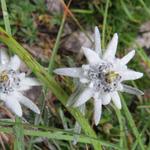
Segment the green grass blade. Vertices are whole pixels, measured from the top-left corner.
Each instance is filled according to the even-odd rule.
[[[59,29],[55,44],[53,49],[51,58],[49,63],[48,70],[50,73],[51,75],[52,73],[53,67],[54,65],[55,57],[57,53],[59,47],[61,35],[62,35],[64,25],[66,17],[66,13],[64,13],[62,20],[61,25]]]
[[[16,119],[14,127],[15,140],[14,145],[14,150],[24,150],[24,132],[21,120],[19,117],[16,117]]]
[[[28,136],[41,137],[51,139],[59,140],[72,141],[74,137],[74,135],[75,133],[64,132],[64,130],[56,129],[55,130],[51,129],[50,131],[46,131],[34,130],[25,129],[24,131],[24,135]],[[78,142],[81,143],[87,144],[91,144],[95,142],[96,142],[100,143],[99,142],[104,146],[117,149],[119,150],[121,148],[118,145],[114,144],[104,141],[100,140],[101,139],[96,139],[89,136],[81,135],[79,135],[79,137]],[[11,133],[13,132],[12,128],[8,127],[8,128],[0,126],[0,131],[4,132],[5,133]]]
[[[65,92],[54,79],[53,77],[49,75],[43,67],[36,61],[33,58],[19,43],[9,35],[1,28],[0,29],[0,41],[1,41],[7,45],[10,49],[20,57],[35,74],[40,81],[42,82],[45,87],[49,88],[60,101],[74,117],[80,124],[86,135],[89,135],[95,138],[97,138],[96,134],[90,126],[88,122],[85,118],[79,111],[79,109],[66,107],[66,102],[68,98],[68,96]],[[96,150],[101,150],[101,147],[100,143],[94,142],[93,141],[93,145],[95,149]]]
[[[120,0],[120,3],[125,13],[130,20],[134,22],[138,22],[132,15],[128,8],[127,7],[124,1],[122,0]]]
[[[122,103],[124,112],[130,126],[132,130],[134,135],[138,140],[139,146],[140,146],[141,150],[145,150],[143,143],[137,128],[131,114],[130,113],[124,99],[122,95],[121,94]]]
[[[127,143],[125,134],[124,129],[123,121],[123,117],[120,110],[118,110],[113,104],[112,106],[115,111],[119,122],[120,128],[120,139],[119,144],[121,149],[127,150]]]
[[[11,30],[10,26],[9,17],[7,10],[6,1],[5,0],[1,0],[1,4],[3,16],[5,27],[6,32],[10,35],[11,35]]]
[[[104,15],[103,23],[102,36],[102,49],[104,49],[105,45],[105,38],[106,26],[107,20],[108,10],[109,4],[109,0],[107,0],[106,3]]]

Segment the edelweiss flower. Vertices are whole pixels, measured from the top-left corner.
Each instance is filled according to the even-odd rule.
[[[39,83],[36,79],[28,77],[25,77],[25,73],[19,73],[18,69],[19,69],[21,61],[20,60],[17,55],[13,56],[9,61],[8,55],[4,52],[6,51],[1,50],[0,53],[0,100],[4,101],[4,102],[9,109],[13,112],[20,117],[22,116],[22,111],[20,103],[29,108],[33,111],[38,114],[40,114],[40,112],[37,106],[29,99],[21,94],[22,91],[30,89],[31,86],[35,86],[39,85]]]
[[[143,92],[139,90],[124,84],[121,82],[128,80],[134,80],[142,77],[144,73],[137,72],[127,68],[127,63],[132,59],[135,54],[135,50],[133,50],[127,54],[127,55],[120,59],[119,58],[115,58],[115,54],[117,49],[118,40],[118,36],[116,32],[108,45],[106,50],[104,54],[102,54],[100,38],[100,34],[98,29],[99,28],[95,27],[95,50],[83,47],[83,51],[89,63],[89,64],[84,65],[83,64],[81,68],[62,68],[54,70],[55,73],[60,75],[64,75],[76,78],[79,78],[80,81],[85,87],[83,91],[80,95],[76,96],[75,97],[74,95],[75,99],[73,103],[73,106],[77,107],[83,104],[87,101],[92,97],[94,98],[94,120],[96,125],[98,124],[101,116],[102,106],[102,105],[106,105],[110,103],[111,99],[118,109],[121,109],[121,103],[120,98],[118,92],[119,91],[127,92],[132,94],[139,95],[143,94]],[[70,104],[73,102],[69,102]]]

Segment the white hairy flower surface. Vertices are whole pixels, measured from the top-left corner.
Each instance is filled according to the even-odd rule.
[[[9,58],[5,51],[4,50],[0,50],[0,100],[4,102],[7,107],[14,113],[18,116],[21,117],[22,115],[22,109],[20,104],[22,104],[27,107],[33,111],[38,114],[40,114],[40,111],[36,105],[29,99],[22,94],[22,90],[23,91],[30,89],[33,86],[38,86],[40,85],[38,81],[34,78],[27,77],[26,78],[25,73],[20,73],[19,70],[20,64],[21,62],[18,56],[14,56],[9,59]]]
[[[135,54],[135,50],[133,50],[126,55],[122,58],[116,58],[115,56],[117,48],[118,41],[118,37],[117,33],[114,34],[106,49],[102,55],[101,44],[100,35],[99,31],[97,27],[95,27],[95,49],[93,50],[88,48],[82,47],[85,56],[89,64],[85,64],[78,68],[63,68],[55,69],[54,71],[56,74],[68,76],[76,78],[78,78],[83,85],[84,85],[84,89],[80,92],[78,92],[78,95],[74,96],[74,99],[71,98],[68,103],[68,105],[72,105],[76,107],[80,106],[86,102],[91,98],[93,97],[94,101],[94,121],[96,125],[98,124],[101,116],[102,110],[102,105],[106,105],[110,103],[111,99],[115,105],[118,109],[121,109],[121,101],[119,96],[118,91],[131,93],[129,94],[141,95],[144,93],[143,92],[137,89],[124,84],[124,81],[130,80],[134,80],[142,77],[143,73],[132,70],[127,67],[127,63],[133,58]]]

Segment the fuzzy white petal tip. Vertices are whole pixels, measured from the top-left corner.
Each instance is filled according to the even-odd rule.
[[[40,114],[40,110],[39,109],[31,100],[24,96],[20,93],[16,93],[17,97],[19,102],[25,106],[30,109],[34,112],[38,114]]]
[[[18,101],[17,101],[15,97],[11,97],[13,98],[9,97],[7,101],[6,100],[5,105],[13,112],[17,115],[17,116],[22,117],[22,111],[21,106]]]
[[[0,51],[0,64],[3,64],[1,65],[6,64],[9,62],[9,57],[7,53],[6,54],[6,50],[2,49]]]
[[[9,66],[8,66],[10,69],[17,70],[19,69],[21,62],[20,58],[16,55],[14,55],[11,59],[9,63]]]
[[[135,95],[139,96],[144,95],[144,92],[136,88],[123,84],[123,88],[122,91],[125,92]]]
[[[108,94],[107,94],[103,96],[102,99],[102,104],[104,105],[108,105],[109,104],[111,100],[111,96]]]
[[[72,77],[78,77],[82,76],[82,68],[58,68],[60,69],[55,69],[53,72],[59,75],[62,75]]]
[[[21,82],[22,86],[40,86],[41,84],[36,78],[26,77],[22,79]]]
[[[79,107],[80,106],[90,99],[93,95],[93,90],[90,88],[86,88],[79,96],[77,101],[72,105],[75,107]]]
[[[116,50],[117,50],[118,40],[118,34],[116,33],[114,34],[112,39],[108,45],[108,46],[105,53],[103,58],[106,60],[111,61],[115,58]]]
[[[94,99],[94,122],[96,126],[98,125],[101,117],[102,111],[102,103],[101,99]]]
[[[92,50],[88,48],[82,47],[84,54],[85,55],[87,59],[90,64],[97,64],[101,62],[101,60],[98,54]]]
[[[101,42],[100,33],[98,27],[96,25],[95,30],[95,52],[100,55],[101,55]]]
[[[135,54],[135,50],[133,50],[130,52],[122,58],[120,60],[121,63],[125,65],[133,58]]]
[[[114,92],[111,94],[112,100],[117,108],[120,109],[122,108],[121,101],[118,93],[116,92]]]
[[[132,70],[128,70],[126,71],[120,72],[121,78],[122,76],[122,81],[131,80],[135,80],[140,78],[143,77],[144,74],[140,72],[137,72]]]

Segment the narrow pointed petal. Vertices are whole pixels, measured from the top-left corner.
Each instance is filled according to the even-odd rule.
[[[102,101],[103,106],[104,105],[108,105],[109,104],[111,100],[111,96],[109,94],[105,94],[105,95],[101,97]]]
[[[26,77],[21,80],[21,85],[24,86],[24,85],[29,86],[39,86],[40,84],[40,83],[36,78]]]
[[[82,76],[82,68],[58,68],[60,69],[55,69],[53,72],[57,74],[71,77],[74,77],[78,78]]]
[[[8,96],[7,100],[5,101],[5,105],[14,113],[18,116],[21,117],[22,115],[22,111],[21,106],[17,100],[18,99],[14,96]]]
[[[141,78],[143,75],[143,73],[134,71],[132,70],[128,70],[126,71],[120,72],[121,78],[122,76],[122,81],[131,80],[135,80]]]
[[[7,95],[1,92],[0,93],[0,100],[5,102],[7,99]]]
[[[93,90],[90,88],[86,88],[79,96],[77,100],[74,104],[74,105],[72,106],[77,107],[83,104],[90,99],[93,95]]]
[[[1,49],[0,52],[0,64],[2,64],[3,65],[8,63],[9,61],[9,57],[5,50],[3,49]]]
[[[98,55],[99,53],[99,57],[101,54],[101,44],[100,33],[98,27],[96,25],[95,30],[95,50]]]
[[[88,48],[82,47],[84,54],[85,55],[87,59],[90,64],[97,64],[101,62],[102,62],[102,61],[97,53],[92,50]]]
[[[31,86],[25,85],[20,85],[22,86],[18,87],[17,91],[25,91],[31,89]]]
[[[121,101],[118,93],[116,92],[114,92],[111,94],[112,100],[117,108],[120,109],[121,109],[122,105],[121,107]]]
[[[114,34],[112,39],[108,45],[108,46],[104,55],[104,59],[112,61],[110,60],[113,60],[115,58],[116,50],[117,50],[118,38],[118,34],[116,33]]]
[[[18,70],[20,66],[21,62],[18,56],[16,55],[14,55],[11,59],[9,63],[9,68],[14,70]]]
[[[20,93],[17,93],[17,97],[19,102],[25,106],[33,111],[38,114],[40,114],[40,110],[38,108],[31,100],[24,96]]]
[[[83,83],[88,83],[90,81],[86,78],[80,78],[80,82]]]
[[[18,75],[18,77],[21,79],[19,80],[23,80],[25,77],[25,73],[23,72]]]
[[[99,122],[101,117],[102,109],[102,103],[101,99],[94,99],[94,119],[95,125],[98,125]]]
[[[142,91],[136,88],[123,84],[123,88],[122,91],[125,92],[135,95],[139,96],[144,94]]]
[[[133,58],[135,54],[135,50],[133,50],[130,52],[122,58],[120,60],[121,64],[125,65]]]
[[[71,95],[68,100],[66,105],[67,107],[71,106],[78,100],[78,96],[85,90],[85,86],[84,88],[83,84],[79,84],[76,89]]]

